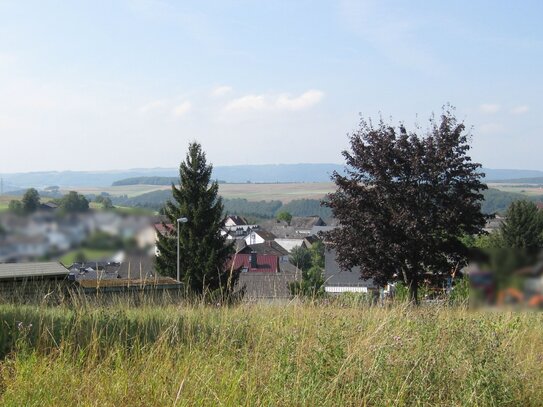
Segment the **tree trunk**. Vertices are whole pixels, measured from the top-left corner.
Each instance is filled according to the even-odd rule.
[[[410,303],[417,306],[421,303],[419,303],[418,292],[418,281],[416,276],[415,276],[410,279],[408,286],[409,292]]]

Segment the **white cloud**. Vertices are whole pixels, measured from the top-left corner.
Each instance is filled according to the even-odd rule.
[[[498,123],[486,123],[480,126],[480,133],[489,135],[502,133],[505,129],[505,128],[502,124]]]
[[[179,117],[181,117],[185,115],[191,110],[192,106],[192,104],[188,101],[186,101],[178,105],[173,108],[173,112],[174,116]]]
[[[218,86],[212,90],[211,95],[214,97],[220,97],[225,95],[231,92],[234,89],[230,86]]]
[[[287,94],[273,95],[266,94],[258,95],[247,95],[230,101],[225,107],[225,111],[250,111],[273,110],[290,110],[292,111],[305,109],[313,106],[320,102],[324,96],[324,92],[317,90],[309,90],[298,96],[292,96]]]
[[[232,100],[226,105],[225,110],[230,111],[240,111],[257,110],[261,110],[265,109],[269,107],[264,95],[247,95],[242,97]]]
[[[139,111],[142,113],[149,113],[149,112],[165,108],[167,104],[166,101],[162,100],[156,100],[148,103],[141,107],[140,107]]]
[[[480,111],[486,114],[492,114],[497,113],[500,109],[501,108],[500,105],[496,104],[483,104],[479,106],[480,110]]]
[[[276,107],[280,109],[294,110],[298,110],[310,107],[318,103],[323,99],[324,93],[320,91],[316,90],[310,90],[297,97],[292,98],[287,95],[283,95],[279,96],[275,104]]]
[[[511,113],[515,115],[521,115],[527,113],[529,110],[529,106],[525,105],[515,106],[511,111]]]

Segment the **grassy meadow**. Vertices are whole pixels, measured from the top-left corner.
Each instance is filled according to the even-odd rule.
[[[0,405],[7,406],[188,406],[199,405],[219,406],[300,406],[392,406],[432,405],[449,406],[539,406],[543,397],[543,314],[469,310],[463,308],[425,307],[414,309],[404,305],[373,307],[338,302],[266,304],[247,304],[225,307],[197,304],[149,303],[135,307],[126,300],[107,305],[81,302],[70,305],[0,305]]]

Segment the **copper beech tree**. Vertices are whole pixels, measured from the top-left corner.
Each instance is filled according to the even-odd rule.
[[[382,285],[394,281],[403,281],[410,291],[410,300],[418,304],[418,289],[426,273],[446,274],[466,261],[467,249],[459,239],[462,235],[480,233],[484,223],[481,207],[482,193],[486,186],[481,180],[484,175],[479,171],[481,164],[473,163],[467,153],[470,149],[468,136],[464,124],[457,121],[450,106],[443,110],[439,120],[432,116],[428,129],[422,134],[408,131],[403,124],[395,126],[386,123],[381,119],[377,125],[362,120],[359,129],[350,136],[350,151],[342,151],[347,163],[344,174],[334,172],[332,178],[338,188],[322,203],[330,208],[341,226],[326,234],[327,240],[335,246],[340,267],[346,271],[359,266],[362,278],[373,278],[376,283]]]

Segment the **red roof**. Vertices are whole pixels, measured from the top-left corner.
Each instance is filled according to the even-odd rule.
[[[158,223],[154,225],[155,229],[162,235],[164,235],[171,234],[175,232],[174,225],[172,224],[166,224],[164,228],[164,225],[160,223]]]
[[[537,202],[536,205],[539,210],[543,210],[543,202]]]
[[[279,257],[274,255],[268,255],[256,254],[257,266],[256,268],[251,267],[251,262],[250,260],[251,254],[236,254],[231,260],[228,265],[228,268],[233,267],[234,270],[241,269],[239,268],[245,269],[249,272],[270,272],[277,273],[279,270]]]

